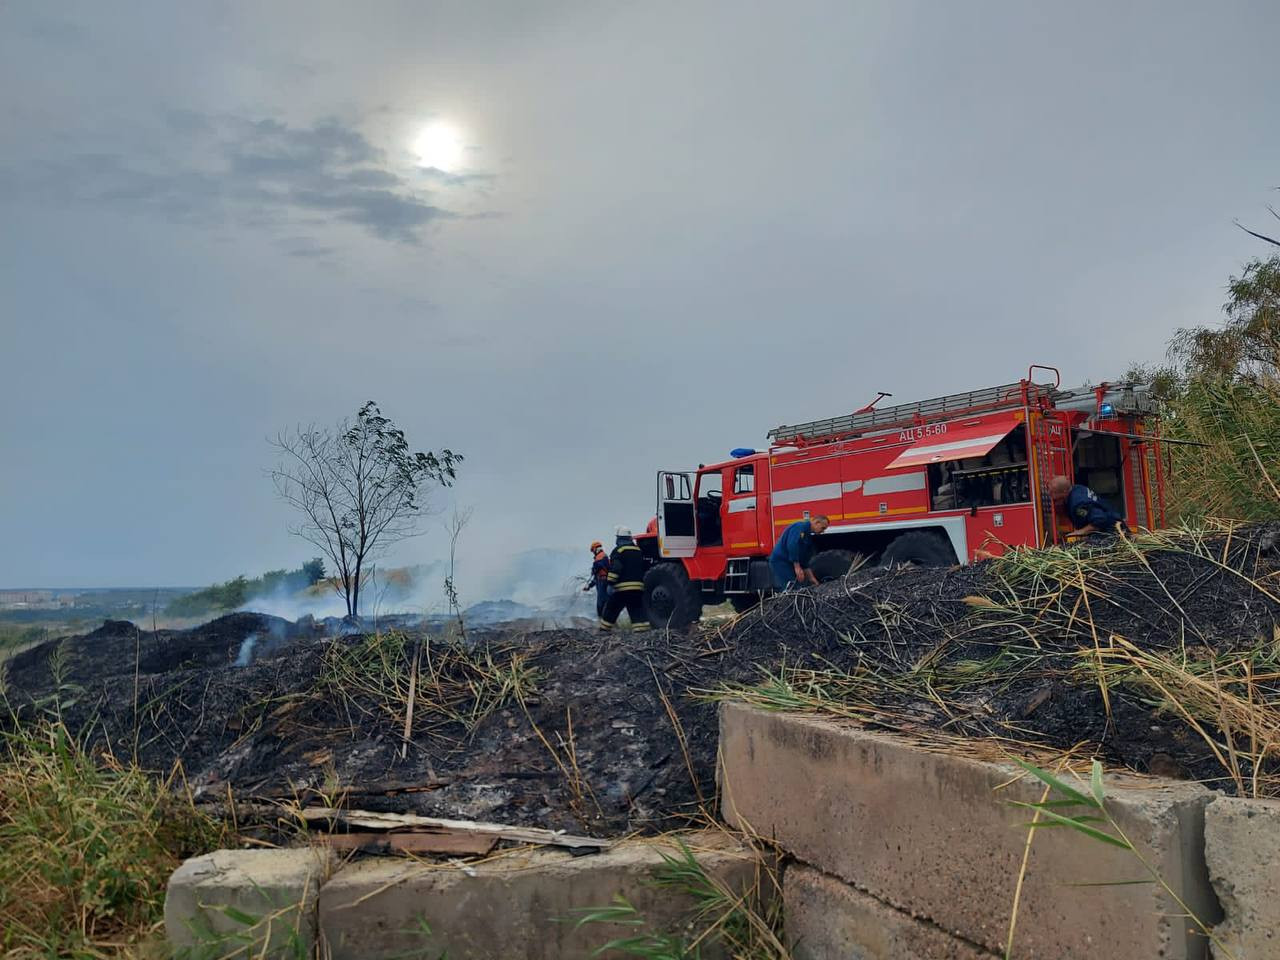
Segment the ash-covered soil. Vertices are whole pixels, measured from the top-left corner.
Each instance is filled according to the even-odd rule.
[[[269,798],[325,803],[341,792],[352,807],[525,824],[609,834],[668,823],[697,811],[698,795],[662,695],[680,712],[700,789],[711,797],[716,736],[715,706],[684,697],[688,681],[713,675],[688,668],[707,657],[696,636],[625,632],[604,638],[583,630],[472,632],[465,646],[409,630],[378,638],[357,634],[335,637],[273,617],[241,612],[191,630],[147,632],[125,622],[109,622],[95,632],[23,652],[9,663],[7,696],[19,719],[42,713],[59,716],[96,746],[164,773],[180,760],[185,779],[207,800]],[[413,735],[407,744],[403,732],[410,674],[417,673]],[[504,693],[501,686],[515,659],[525,688]],[[256,637],[250,658],[241,657],[247,637]]]
[[[165,773],[180,761],[184,775],[205,800],[291,797],[324,804],[343,792],[350,807],[536,825],[604,835],[670,826],[713,798],[717,722],[707,691],[770,680],[777,705],[835,699],[872,726],[978,737],[1078,749],[1139,771],[1201,779],[1231,791],[1233,780],[1182,710],[1190,709],[1203,729],[1226,744],[1204,704],[1185,700],[1159,664],[1136,665],[1126,642],[1256,703],[1259,729],[1277,715],[1280,686],[1267,677],[1233,685],[1232,664],[1280,664],[1280,558],[1275,527],[1253,527],[1200,536],[1167,536],[1134,548],[1113,542],[960,568],[861,571],[816,589],[775,598],[730,624],[674,634],[656,630],[600,636],[584,630],[470,632],[465,645],[414,631],[333,637],[319,625],[237,613],[189,631],[148,631],[115,621],[90,634],[24,651],[8,663],[9,724],[43,714],[59,716],[97,747]],[[411,737],[403,736],[411,680],[415,691]],[[1247,758],[1235,774],[1252,774]]]

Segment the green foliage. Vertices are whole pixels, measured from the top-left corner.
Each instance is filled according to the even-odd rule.
[[[1228,286],[1229,298],[1222,308],[1227,320],[1223,325],[1197,327],[1181,330],[1171,344],[1170,357],[1178,370],[1190,379],[1239,381],[1259,385],[1274,384],[1280,372],[1280,257],[1249,262],[1239,277],[1231,277]]]
[[[1177,447],[1173,454],[1173,481],[1179,517],[1187,520],[1210,516],[1249,520],[1268,520],[1280,516],[1280,383],[1255,383],[1241,379],[1191,379],[1171,406],[1171,435],[1198,445]]]
[[[1032,821],[1024,825],[1032,832],[1048,828],[1066,829],[1090,840],[1127,851],[1145,875],[1138,879],[1119,879],[1106,883],[1089,883],[1101,886],[1151,883],[1160,886],[1182,911],[1181,916],[1215,946],[1214,955],[1233,960],[1234,956],[1214,934],[1211,925],[1197,916],[1132,842],[1108,809],[1101,762],[1093,759],[1088,785],[1074,786],[1061,777],[1030,763],[1015,759],[1016,764],[1047,786],[1044,798],[1039,802],[1010,801],[1012,806],[1031,811],[1034,815]],[[1017,906],[1016,899],[1004,956],[1006,960],[1012,959]]]
[[[613,924],[636,928],[636,932],[632,935],[614,938],[594,949],[591,955],[596,956],[612,952],[645,960],[699,960],[701,953],[700,947],[689,944],[686,937],[653,932],[647,929],[647,923],[642,914],[621,894],[617,894],[609,906],[585,908],[573,928],[576,929],[586,924],[599,923]]]
[[[322,558],[316,557],[308,561],[302,565],[301,571],[306,581],[306,586],[311,586],[317,583],[324,578],[326,574],[324,562]]]
[[[677,838],[678,854],[661,853],[663,863],[654,871],[652,886],[682,894],[693,904],[687,921],[679,932],[655,931],[644,917],[623,895],[616,895],[610,905],[578,909],[574,930],[590,924],[610,924],[633,928],[635,932],[609,940],[592,951],[594,956],[616,953],[645,960],[699,960],[707,949],[719,945],[725,954],[743,960],[786,960],[789,956],[778,935],[781,928],[780,896],[762,897],[759,886],[744,893],[730,888],[716,876],[709,874],[684,842]],[[766,880],[776,888],[777,880],[770,874]]]
[[[224,829],[175,796],[169,783],[159,781],[137,768],[87,754],[62,724],[50,719],[4,734],[0,754],[0,952],[9,957],[99,957],[117,955],[147,939],[161,923],[167,878],[185,857],[213,850],[225,841]]]
[[[1168,365],[1157,367],[1135,367],[1130,373],[1153,384],[1155,396],[1162,402],[1166,437],[1188,443],[1170,446],[1174,517],[1188,521],[1208,516],[1258,520],[1280,517],[1280,256],[1248,263],[1240,276],[1230,278],[1224,323],[1180,330],[1170,345]]]
[[[250,580],[242,574],[233,579],[177,598],[167,605],[164,614],[174,617],[194,617],[235,610],[254,599],[275,594],[294,595],[324,578],[324,561],[320,558],[313,558],[295,570],[272,570]]]

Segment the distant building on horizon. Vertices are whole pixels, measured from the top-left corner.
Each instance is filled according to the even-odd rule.
[[[0,609],[20,609],[34,607],[51,607],[56,605],[54,590],[0,590]]]

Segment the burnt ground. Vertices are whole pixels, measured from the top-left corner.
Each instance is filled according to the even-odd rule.
[[[831,699],[872,726],[1082,750],[1139,771],[1202,779],[1230,791],[1234,781],[1182,712],[1177,678],[1137,667],[1119,637],[1189,676],[1210,676],[1225,692],[1250,696],[1264,725],[1276,715],[1280,687],[1265,677],[1246,687],[1234,681],[1246,659],[1259,675],[1279,673],[1280,561],[1275,528],[1255,527],[1199,536],[1170,536],[1133,548],[1112,542],[960,568],[863,571],[813,590],[779,597],[726,626],[675,634],[657,630],[599,636],[585,630],[471,632],[465,645],[406,629],[395,633],[334,635],[319,625],[244,613],[227,616],[189,631],[146,631],[111,620],[92,633],[25,651],[7,663],[8,724],[57,715],[93,745],[163,773],[180,761],[186,779],[205,800],[287,798],[324,804],[341,792],[352,807],[545,826],[601,835],[670,826],[713,796],[717,712],[706,691],[768,682],[775,705],[812,706]],[[1187,695],[1186,707],[1211,734],[1220,711]],[[417,689],[411,739],[402,738],[411,674]],[[1106,700],[1099,683],[1097,650],[1118,648],[1106,663]]]

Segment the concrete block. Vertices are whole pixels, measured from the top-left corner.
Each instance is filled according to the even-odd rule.
[[[1226,917],[1213,931],[1225,950],[1215,948],[1214,955],[1221,960],[1270,960],[1280,956],[1280,801],[1219,797],[1207,806],[1205,828],[1206,858],[1211,879]]]
[[[760,711],[738,704],[724,704],[721,714],[721,796],[726,819],[777,840],[787,852],[903,911],[994,952],[1002,950],[1027,836],[1028,812],[1008,805],[1009,800],[1039,801],[1043,786],[1014,767],[926,749],[904,737],[881,734],[826,720]],[[1022,894],[1014,954],[1023,960],[1113,957],[1158,957],[1164,960],[1198,960],[1208,954],[1204,937],[1190,933],[1177,905],[1156,885],[1072,886],[1140,879],[1146,875],[1132,853],[1058,828],[1036,832]],[[1203,817],[1210,792],[1195,784],[1108,777],[1109,808],[1137,848],[1200,917],[1212,924],[1220,915],[1203,859]]]
[[[176,952],[199,946],[201,956],[282,956],[309,955],[316,938],[316,906],[319,889],[331,866],[331,856],[325,851],[306,849],[222,850],[188,860],[169,878],[164,911],[167,937]],[[307,953],[293,953],[299,943]]]
[[[671,842],[626,842],[602,854],[578,857],[556,850],[525,851],[462,868],[448,864],[430,865],[399,860],[364,861],[345,865],[321,889],[319,909],[321,943],[331,960],[412,956],[517,960],[569,960],[592,957],[599,946],[617,937],[634,936],[648,929],[667,934],[683,929],[693,903],[686,895],[652,886],[654,868],[661,863],[660,851],[678,852]],[[755,884],[759,861],[753,852],[716,833],[689,836],[686,841],[706,870],[740,891]],[[621,893],[647,920],[647,928],[614,924],[589,924],[574,930],[578,910],[608,905]]]
[[[990,960],[997,955],[981,949],[890,907],[835,878],[809,867],[794,864],[784,872],[783,899],[786,942],[796,960]]]

